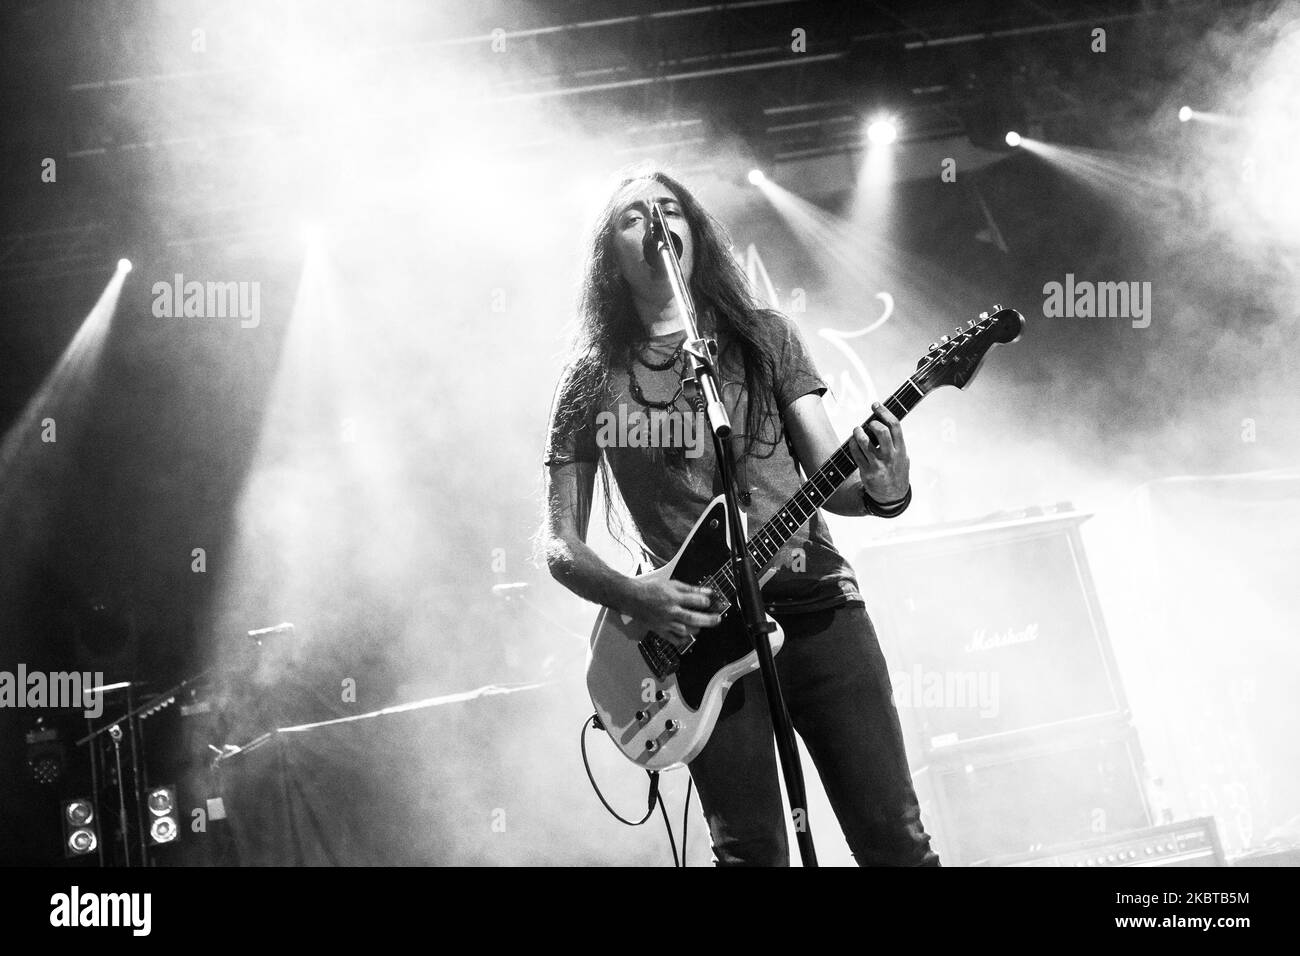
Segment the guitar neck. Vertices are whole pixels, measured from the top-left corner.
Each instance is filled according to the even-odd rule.
[[[1024,329],[1024,317],[1015,310],[995,305],[990,312],[981,313],[979,323],[972,319],[965,328],[959,326],[953,336],[946,335],[930,346],[917,368],[892,395],[881,404],[901,420],[930,392],[941,386],[968,387],[987,353],[993,346],[1017,341]],[[763,570],[790,540],[856,470],[850,439],[840,446],[779,510],[745,543],[756,569]],[[737,587],[730,560],[702,582],[718,593],[713,610],[718,611],[734,602]]]
[[[858,468],[850,450],[851,438],[840,446],[779,510],[750,537],[747,546],[757,571],[761,571],[812,516]],[[882,404],[901,420],[926,394],[914,381],[915,375],[910,377]],[[735,581],[730,561],[709,578],[709,583],[722,594],[723,602],[729,604],[735,596]]]
[[[749,540],[749,550],[756,567],[760,569],[767,564],[813,515],[858,468],[850,450],[851,438],[843,444],[826,461],[800,488]],[[900,420],[921,401],[925,393],[909,378],[882,404]]]

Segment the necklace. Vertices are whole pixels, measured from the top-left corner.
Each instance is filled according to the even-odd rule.
[[[672,396],[666,401],[660,401],[650,400],[646,398],[637,379],[635,367],[636,363],[633,359],[634,352],[630,350],[626,369],[628,377],[630,394],[642,407],[664,410],[674,406],[683,389],[682,383],[679,377],[677,387]],[[676,363],[681,353],[682,346],[680,343],[667,362],[660,365],[655,365],[645,362],[638,353],[634,357],[649,369],[656,371],[665,371]]]
[[[682,351],[685,339],[683,339],[676,347],[666,360],[661,364],[653,364],[649,362],[642,356],[639,347],[636,351],[636,359],[647,368],[654,371],[663,371],[673,366],[676,362]]]

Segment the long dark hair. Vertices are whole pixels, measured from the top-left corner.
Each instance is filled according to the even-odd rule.
[[[624,362],[630,350],[646,339],[646,332],[636,312],[629,284],[620,272],[613,245],[616,219],[622,211],[620,198],[628,184],[651,179],[668,188],[677,197],[694,241],[694,265],[689,287],[700,321],[702,335],[727,336],[727,349],[738,349],[746,391],[745,434],[739,449],[741,461],[759,452],[756,445],[770,449],[781,437],[774,424],[773,386],[778,360],[773,332],[779,314],[760,303],[734,255],[726,229],[711,216],[684,185],[661,170],[636,168],[620,178],[590,235],[579,304],[576,333],[556,397],[555,414],[558,432],[571,435],[592,421],[596,412],[610,396],[610,369]],[[602,451],[599,466],[607,529],[618,538],[613,522],[609,465]]]

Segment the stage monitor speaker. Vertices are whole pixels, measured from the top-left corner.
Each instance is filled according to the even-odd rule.
[[[1127,708],[1077,528],[1089,516],[1074,510],[984,522],[963,527],[912,531],[863,549],[857,563],[870,611],[878,627],[914,767],[929,763],[937,750],[1016,739],[1035,730],[1050,738],[1053,728],[1086,719],[1104,721],[1127,717]]]
[[[914,774],[922,815],[946,864],[967,865],[1005,855],[1036,852],[1046,847],[1140,829],[1152,824],[1145,788],[1142,755],[1132,728],[1102,728],[1088,722],[1060,730],[1052,742],[1002,748],[953,762],[935,763]]]

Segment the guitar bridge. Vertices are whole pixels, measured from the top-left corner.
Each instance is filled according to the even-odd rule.
[[[641,655],[658,680],[662,681],[677,671],[680,665],[681,655],[674,644],[656,633],[652,632],[638,643]]]

